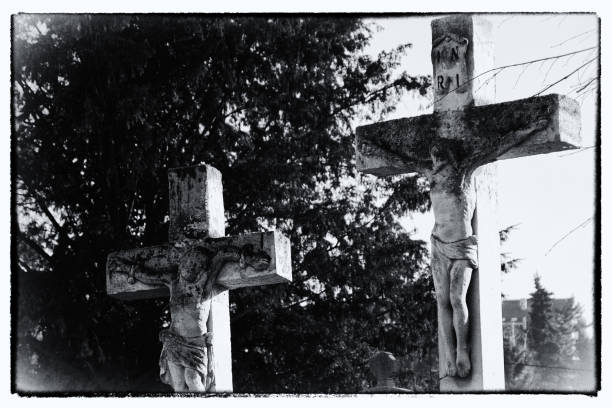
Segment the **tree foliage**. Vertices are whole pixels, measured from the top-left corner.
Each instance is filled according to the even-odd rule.
[[[545,289],[540,281],[540,277],[536,276],[534,280],[535,289],[528,300],[529,313],[526,333],[527,339],[527,346],[518,345],[512,346],[505,340],[506,387],[512,390],[549,390],[553,391],[570,390],[592,391],[594,387],[593,340],[586,333],[586,324],[582,315],[582,308],[572,299],[556,299],[552,297],[553,293]]]
[[[516,269],[518,265],[522,259],[518,258],[514,258],[511,253],[506,251],[502,251],[500,255],[501,261],[501,271],[506,274]],[[519,224],[514,224],[504,228],[499,231],[500,243],[503,249],[503,244],[507,243],[510,238],[511,233],[519,228]]]
[[[535,354],[536,361],[542,364],[551,365],[555,362],[560,350],[556,341],[555,325],[553,307],[552,292],[547,291],[541,284],[539,276],[534,277],[535,291],[530,295],[531,305],[528,322],[529,329],[527,339],[528,346]]]
[[[230,292],[234,390],[238,392],[357,392],[369,383],[365,363],[376,348],[416,362],[407,366],[417,390],[433,390],[438,385],[430,370],[437,365],[435,309],[432,284],[426,272],[424,242],[412,240],[394,221],[405,210],[428,210],[427,188],[415,176],[378,180],[355,174],[352,124],[356,118],[381,119],[404,91],[425,92],[429,79],[393,74],[408,45],[370,57],[365,52],[372,29],[356,18],[121,15],[19,15],[13,19],[14,183],[17,215],[12,225],[17,260],[13,263],[18,303],[16,319],[16,381],[21,390],[115,390],[145,391],[168,390],[157,380],[158,330],[168,318],[165,300],[122,302],[105,294],[105,257],[114,250],[161,243],[167,241],[167,168],[207,163],[222,171],[228,234],[277,228],[292,238],[293,283]]]

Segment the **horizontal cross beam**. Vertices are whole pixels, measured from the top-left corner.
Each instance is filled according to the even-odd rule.
[[[183,248],[167,245],[119,251],[109,254],[107,262],[107,294],[125,300],[144,299],[168,296],[169,292],[164,280],[176,279],[177,267]],[[229,263],[222,268],[217,279],[216,283],[228,289],[288,282],[292,280],[291,273],[290,243],[288,238],[276,231],[260,233],[252,233],[234,237],[208,238],[192,243],[190,247],[201,246],[213,252],[230,247],[240,250],[248,247],[252,252],[266,253],[269,263],[264,270],[259,270],[247,264]],[[135,268],[140,268],[141,273],[146,272],[149,282],[159,280],[159,283],[146,283],[133,278]]]
[[[462,143],[468,155],[477,155],[481,152],[492,152],[487,162],[575,148],[580,146],[580,125],[579,106],[576,101],[561,95],[552,94],[543,96],[490,105],[468,107],[462,110],[447,111],[413,117],[394,120],[358,127],[356,133],[357,169],[362,172],[382,176],[423,171],[431,166],[429,150],[434,144],[447,141]],[[519,139],[516,131],[530,128],[539,123],[538,129],[525,139]]]

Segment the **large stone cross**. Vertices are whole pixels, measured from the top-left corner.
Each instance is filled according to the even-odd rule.
[[[434,113],[358,127],[356,133],[357,166],[360,171],[380,176],[417,172],[428,177],[435,224],[432,234],[432,267],[438,310],[440,390],[449,392],[499,390],[504,389],[504,379],[500,277],[499,239],[496,215],[497,195],[495,161],[574,148],[580,145],[580,129],[579,106],[574,100],[558,95],[550,95],[494,104],[494,82],[482,74],[493,67],[492,25],[480,16],[457,15],[432,21],[432,50],[434,101]]]
[[[160,360],[160,378],[176,391],[232,392],[231,349],[228,289],[271,284],[291,281],[290,241],[278,232],[253,233],[234,237],[224,237],[225,225],[221,173],[211,166],[203,165],[169,170],[169,243],[165,245],[119,251],[109,254],[107,262],[107,293],[125,300],[170,296],[171,324],[159,334],[163,345]]]

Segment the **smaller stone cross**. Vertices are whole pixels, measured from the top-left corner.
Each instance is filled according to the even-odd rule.
[[[369,360],[369,368],[376,378],[376,383],[375,387],[365,390],[368,393],[408,393],[412,391],[404,388],[397,387],[393,378],[398,374],[400,365],[399,361],[391,353],[387,352],[379,351]]]
[[[163,345],[160,360],[160,376],[162,381],[172,386],[175,391],[232,392],[230,323],[229,318],[228,290],[249,286],[258,286],[291,281],[290,241],[278,232],[252,233],[234,237],[224,237],[224,216],[221,173],[212,166],[203,165],[171,169],[169,173],[169,210],[170,220],[168,244],[144,248],[123,250],[109,254],[107,262],[107,293],[118,298],[128,300],[170,296],[171,324],[159,334]]]

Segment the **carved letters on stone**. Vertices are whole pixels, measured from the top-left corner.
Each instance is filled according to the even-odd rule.
[[[468,92],[467,84],[469,80],[467,62],[466,58],[468,45],[468,39],[459,37],[450,33],[439,38],[434,41],[431,54],[434,73],[434,86],[435,98],[440,98],[452,91],[460,94]]]

